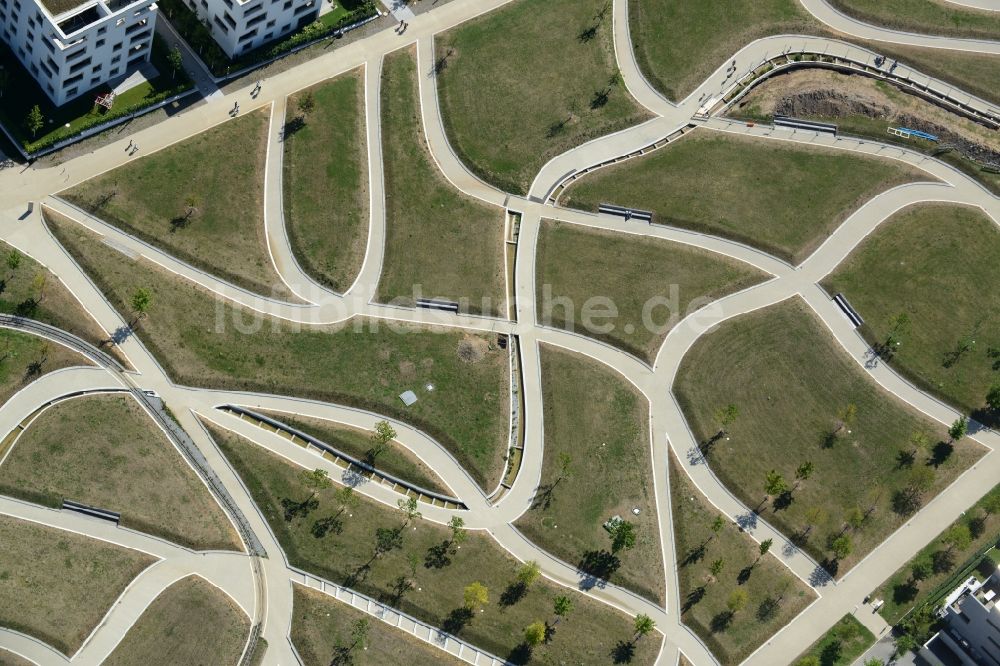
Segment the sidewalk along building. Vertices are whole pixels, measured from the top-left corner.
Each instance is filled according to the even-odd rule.
[[[321,7],[321,0],[183,0],[184,4],[193,11],[208,28],[215,40],[230,58],[235,58],[265,43],[301,28],[317,20]]]
[[[151,0],[0,0],[0,35],[55,105],[61,105],[112,79],[123,76],[128,70],[149,60],[157,11],[156,3]]]

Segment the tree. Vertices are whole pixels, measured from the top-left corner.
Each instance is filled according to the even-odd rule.
[[[942,540],[947,546],[949,551],[957,550],[961,551],[966,549],[971,545],[972,537],[969,527],[966,524],[960,523],[953,526],[947,530]]]
[[[1000,381],[999,381],[992,384],[992,385],[987,393],[985,400],[987,405],[991,410],[1000,411]]]
[[[651,631],[655,628],[655,621],[647,615],[643,614],[638,614],[634,620],[634,624],[635,636],[633,640],[637,640]]]
[[[727,607],[731,613],[737,613],[745,607],[748,601],[748,593],[743,589],[738,588],[732,591],[732,592],[727,600]]]
[[[311,471],[307,470],[302,471],[303,480],[306,486],[310,488],[312,492],[310,499],[320,490],[328,488],[332,485],[327,470],[317,468]]]
[[[710,566],[710,570],[713,577],[718,577],[722,571],[724,567],[724,558],[719,558],[714,560]]]
[[[821,663],[819,657],[813,655],[809,655],[804,657],[797,662],[796,666],[821,666]]]
[[[773,544],[773,539],[769,538],[759,544],[759,557],[763,557],[770,549]]]
[[[389,442],[398,435],[391,425],[385,419],[377,422],[371,436],[372,446],[365,452],[365,458],[369,465],[374,465],[376,458],[386,450]]]
[[[775,470],[771,470],[766,474],[765,481],[765,491],[768,496],[779,496],[788,491],[788,486],[782,475]]]
[[[464,526],[464,520],[459,516],[453,516],[448,525],[452,533],[449,546],[453,548],[453,549],[465,542],[467,538],[467,532]]]
[[[735,422],[739,415],[739,408],[734,404],[730,403],[716,410],[714,416],[716,421],[720,427],[720,433],[724,434],[728,432],[728,428]]]
[[[890,352],[900,345],[903,337],[909,332],[910,319],[907,313],[903,312],[890,319],[890,330],[886,337],[885,346]]]
[[[7,256],[6,262],[8,267],[11,271],[16,271],[21,264],[22,256],[16,249],[13,249]]]
[[[713,521],[710,527],[713,533],[713,536],[718,535],[726,525],[726,521],[721,515],[717,515]]]
[[[846,558],[852,551],[853,545],[849,535],[843,534],[833,539],[830,543],[830,548],[837,560]]]
[[[488,603],[488,588],[478,581],[475,581],[464,588],[464,605],[467,610],[474,611],[479,607]]]
[[[875,657],[864,660],[864,666],[885,666],[885,662],[883,660]]]
[[[152,295],[150,291],[142,286],[134,290],[131,299],[131,308],[136,317],[136,321],[143,319],[147,314],[152,302]]]
[[[359,647],[363,649],[367,649],[370,625],[368,618],[360,618],[352,624],[352,647]]]
[[[866,516],[862,510],[857,507],[853,507],[847,512],[846,521],[853,529],[857,530],[861,528],[866,520]]]
[[[968,419],[966,416],[962,415],[952,424],[948,431],[949,436],[952,441],[957,441],[966,435],[968,428]]]
[[[190,194],[185,197],[184,203],[185,207],[184,214],[184,221],[189,219],[198,212],[198,207],[200,203],[200,200],[198,196],[194,194]]]
[[[555,624],[556,624],[568,615],[573,609],[573,604],[571,599],[567,596],[555,596],[553,603],[553,611],[556,617]]]
[[[559,472],[553,486],[565,479],[571,478],[573,473],[572,464],[572,458],[570,454],[563,452],[558,455],[559,465]]]
[[[536,621],[527,626],[524,631],[524,639],[526,644],[531,647],[535,647],[544,642],[547,632],[547,628],[544,622],[540,621]]]
[[[37,104],[32,107],[27,116],[25,122],[27,128],[32,134],[33,139],[36,135],[37,131],[43,127],[45,121],[40,108]]]
[[[417,498],[413,497],[408,497],[408,498],[398,500],[397,505],[400,511],[406,515],[403,525],[405,528],[412,520],[421,518],[422,515],[418,508]]]
[[[932,570],[931,562],[924,558],[920,558],[915,561],[911,567],[911,579],[914,583],[918,583],[930,577]]]
[[[814,470],[814,464],[810,461],[805,461],[797,468],[795,473],[796,483],[796,487],[801,482],[807,480],[812,474]]]
[[[981,506],[987,514],[992,515],[1000,514],[1000,492],[991,491],[981,502]]]
[[[167,61],[172,73],[172,79],[176,78],[176,74],[183,66],[183,58],[180,50],[175,46],[168,52]]]
[[[533,561],[527,561],[517,570],[516,577],[518,581],[525,589],[529,587],[537,580],[540,575],[540,568],[537,562]]]
[[[41,303],[44,299],[45,295],[45,291],[47,284],[47,275],[45,271],[40,271],[33,276],[32,283],[32,290],[38,293],[38,297],[35,299],[37,303]]]
[[[344,486],[335,491],[334,496],[334,500],[340,508],[341,513],[345,510],[352,508],[358,505],[359,501],[358,497],[356,496],[353,488],[349,486]]]
[[[302,113],[304,115],[311,113],[315,105],[315,101],[312,92],[308,91],[301,95],[298,101],[298,108]]]
[[[622,520],[614,523],[610,528],[609,535],[612,541],[612,552],[616,553],[622,550],[629,550],[634,547],[636,540],[635,526],[631,522]]]
[[[402,548],[403,539],[401,530],[397,528],[376,528],[376,538],[375,557],[379,557],[393,550]]]

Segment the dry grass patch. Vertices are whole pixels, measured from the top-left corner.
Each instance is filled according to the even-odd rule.
[[[943,0],[830,0],[831,5],[848,15],[866,22],[896,30],[954,37],[993,40],[1000,39],[1000,13],[995,11],[979,10]]]
[[[562,205],[596,211],[600,203],[607,202],[651,210],[658,222],[730,238],[757,247],[798,265],[858,207],[876,195],[901,183],[934,180],[926,173],[894,161],[858,155],[837,150],[803,146],[712,131],[695,131],[681,140],[642,157],[599,170],[574,182],[563,196]]]
[[[290,294],[275,271],[266,243],[263,214],[264,182],[269,116],[267,110],[261,110],[223,123],[153,154],[95,177],[59,194],[64,198],[99,218],[209,273],[263,295],[285,297]]]
[[[40,414],[21,435],[0,467],[0,492],[58,508],[65,498],[122,513],[123,526],[159,536],[194,549],[242,550],[242,544],[227,517],[204,484],[154,422],[130,395],[112,394],[81,397],[58,403]]]
[[[92,366],[88,359],[74,351],[41,337],[4,328],[0,329],[0,405],[4,403],[17,392],[39,377],[62,368],[76,366]]]
[[[682,621],[698,634],[723,665],[737,664],[788,623],[816,598],[816,594],[772,554],[760,555],[759,545],[718,512],[696,488],[671,454],[670,463],[670,489],[679,577]],[[717,532],[711,526],[720,517],[723,521],[722,529]],[[743,599],[730,604],[735,594]],[[719,566],[718,573],[713,573],[713,566]]]
[[[403,50],[387,56],[383,61],[381,96],[386,203],[386,241],[382,272],[377,293],[378,300],[413,306],[418,287],[423,297],[439,297],[460,302],[461,311],[494,315],[504,311],[504,270],[503,211],[467,196],[454,188],[441,174],[427,149],[420,112],[416,63],[412,50]]]
[[[240,660],[250,627],[250,619],[224,592],[197,576],[189,576],[167,587],[142,613],[115,649],[104,662],[102,666],[128,666],[140,664],[235,664]]]
[[[530,509],[515,524],[527,537],[560,558],[611,582],[628,587],[659,604],[664,602],[664,574],[656,505],[651,474],[648,403],[643,395],[624,378],[587,357],[544,346],[541,354],[543,389],[545,452],[540,487]],[[635,525],[636,546],[612,553],[612,542],[603,524],[615,515]],[[640,510],[638,517],[632,513],[633,507]]]
[[[582,333],[617,346],[651,364],[670,329],[686,315],[712,301],[766,279],[767,275],[746,264],[712,252],[660,239],[591,229],[578,225],[547,221],[541,227],[537,250],[536,290],[539,318],[544,324]],[[581,319],[586,305],[592,298],[609,299],[617,314],[608,319],[597,317],[592,322],[598,326],[612,325],[610,332],[590,331]],[[661,303],[647,312],[645,308],[651,303]],[[559,305],[568,298],[569,308]]]
[[[284,133],[283,190],[286,228],[296,260],[312,278],[342,294],[352,284],[360,269],[364,257],[368,227],[367,154],[365,128],[365,92],[363,70],[359,69],[289,96]],[[302,109],[307,95],[312,101],[313,109]]]
[[[409,666],[456,666],[466,663],[443,650],[421,641],[402,630],[393,627],[325,594],[296,584],[293,588],[294,597],[291,640],[306,666],[327,666],[334,662],[336,644],[351,646],[353,623],[366,618],[369,623],[368,644],[365,649],[356,648],[352,652],[353,662],[359,666],[382,666],[388,664],[399,664]]]
[[[983,455],[985,448],[968,439],[950,443],[943,426],[931,421],[893,396],[883,392],[831,336],[820,320],[802,301],[796,298],[729,320],[694,345],[681,363],[674,389],[693,432],[714,472],[741,501],[781,530],[836,576],[846,572],[908,519],[919,508]],[[739,413],[727,426],[719,411],[732,403]],[[767,476],[773,472],[781,476],[786,490],[779,484],[768,487]],[[812,467],[803,477],[799,468],[807,463]]]
[[[130,582],[156,559],[145,554],[72,533],[0,515],[0,616],[0,625],[35,637],[68,656],[74,654]]]
[[[408,422],[424,430],[449,450],[483,488],[494,488],[502,472],[509,434],[509,355],[497,347],[495,337],[451,329],[422,327],[358,318],[337,326],[301,326],[266,317],[229,304],[142,259],[130,262],[79,225],[49,220],[57,236],[125,318],[129,316],[131,295],[136,287],[143,286],[152,292],[152,304],[137,333],[175,381],[192,386],[256,391],[312,398],[366,409]],[[459,344],[469,338],[481,339],[488,352],[479,361],[467,362],[458,357]],[[409,388],[420,398],[414,405],[405,408],[398,395]]]

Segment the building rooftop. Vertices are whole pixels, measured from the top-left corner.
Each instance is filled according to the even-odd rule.
[[[56,16],[72,10],[89,2],[91,0],[40,0],[41,4],[47,9],[52,16]]]

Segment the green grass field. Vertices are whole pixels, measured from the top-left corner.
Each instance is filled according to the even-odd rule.
[[[920,205],[899,211],[869,236],[823,284],[831,295],[842,291],[866,321],[862,332],[872,345],[883,343],[895,328],[894,318],[905,312],[910,321],[897,336],[901,344],[892,355],[890,364],[931,392],[985,421],[1000,423],[1000,414],[987,412],[985,398],[992,384],[1000,380],[1000,292],[987,286],[1000,284],[1000,228],[978,208],[943,205]]]
[[[322,419],[265,410],[255,410],[332,446],[344,453],[360,460],[365,460],[366,454],[372,447],[371,433]],[[379,470],[418,485],[426,489],[448,494],[452,493],[436,474],[416,456],[398,442],[390,441],[387,449],[377,456],[375,467]]]
[[[64,198],[103,220],[207,272],[263,295],[286,296],[288,292],[275,271],[266,245],[263,222],[264,173],[269,115],[265,109],[223,123],[153,154],[95,177],[59,194]]]
[[[338,640],[341,646],[349,646],[353,644],[352,633],[354,623],[365,617],[369,622],[368,645],[363,649],[357,645],[352,652],[353,662],[359,666],[382,666],[386,664],[404,664],[408,666],[455,666],[465,663],[445,652],[419,640],[323,593],[296,584],[293,588],[294,597],[291,640],[306,666],[327,666],[332,663]]]
[[[239,661],[250,627],[250,620],[242,610],[221,590],[197,576],[192,575],[176,582],[166,589],[146,608],[102,666],[128,666],[138,664],[234,664]]]
[[[978,10],[942,0],[831,0],[830,4],[845,14],[868,23],[902,31],[967,38],[994,40],[1000,39],[1000,15],[994,11]]]
[[[152,304],[137,333],[174,380],[186,385],[259,391],[312,398],[372,410],[418,426],[448,448],[484,488],[493,488],[502,473],[509,432],[509,368],[507,352],[497,348],[493,337],[449,329],[427,329],[358,318],[337,327],[298,326],[262,317],[223,302],[143,260],[129,261],[80,226],[50,216],[49,220],[58,237],[126,319],[130,316],[129,300],[135,288],[144,286],[152,291]],[[408,388],[418,393],[419,401],[407,409],[397,396]],[[424,388],[433,383],[435,391]]]
[[[848,570],[906,520],[910,514],[984,454],[984,448],[966,438],[951,445],[944,430],[880,390],[833,339],[823,325],[802,301],[793,299],[726,321],[714,333],[699,340],[683,359],[674,388],[689,423],[717,476],[744,502],[838,575]],[[733,403],[740,413],[722,438],[716,410]],[[765,476],[773,470],[782,475],[789,492],[765,493]],[[836,558],[832,540],[844,537],[850,540],[848,552]],[[797,481],[796,470],[806,462],[813,465],[812,475]],[[913,443],[915,433],[922,433],[926,442]]]
[[[122,513],[123,526],[159,536],[193,549],[210,550],[242,550],[241,542],[225,514],[202,482],[161,431],[131,396],[110,394],[82,397],[59,403],[39,415],[17,440],[0,469],[0,493],[58,508],[65,498]]]
[[[536,621],[553,621],[553,600],[556,595],[570,596],[575,609],[558,626],[552,641],[533,650],[532,663],[549,664],[611,662],[610,653],[617,643],[632,637],[632,619],[608,606],[541,578],[518,597],[513,586],[518,564],[485,533],[470,532],[460,549],[448,549],[451,532],[445,527],[419,519],[403,528],[404,517],[400,511],[361,497],[358,505],[342,513],[343,532],[317,537],[311,532],[316,521],[336,514],[339,509],[333,494],[336,488],[317,491],[315,509],[286,521],[282,501],[287,499],[300,506],[313,493],[303,482],[303,470],[231,433],[209,427],[213,437],[243,479],[293,565],[369,595],[436,626],[447,627],[462,638],[502,657],[524,655],[518,650],[525,626]],[[463,588],[476,580],[487,587],[489,599],[479,614],[462,624]],[[639,641],[633,664],[653,664],[659,650],[658,633]],[[379,529],[398,534],[401,546],[376,554],[376,534]]]
[[[833,32],[818,22],[795,0],[741,0],[725,3],[678,0],[633,0],[629,7],[630,28],[636,55],[643,73],[653,86],[672,100],[683,99],[738,50],[755,39],[777,34],[801,34],[823,36],[854,43],[913,67],[926,74],[954,83],[966,91],[995,103],[1000,103],[1000,56],[864,41]],[[965,9],[934,0],[836,0],[887,11],[896,6],[938,5],[947,7],[949,15],[964,13]],[[662,39],[668,33],[671,39]]]
[[[546,221],[541,228],[537,249],[536,290],[539,319],[546,325],[577,331],[619,347],[651,364],[669,330],[686,315],[709,302],[764,280],[767,275],[743,263],[697,248],[664,240],[590,229],[577,225]],[[614,319],[593,318],[595,326],[613,325],[613,329],[605,333],[587,329],[582,320],[585,304],[594,297],[611,299],[618,314]],[[649,311],[644,319],[645,304],[662,303]],[[560,306],[568,298],[570,308]]]
[[[645,121],[649,115],[630,97],[619,77],[613,46],[611,4],[605,0],[521,0],[461,25],[437,37],[438,85],[445,125],[452,147],[475,173],[497,187],[518,194],[526,193],[535,175],[548,160],[586,141]]]
[[[809,657],[814,657],[824,666],[850,666],[872,645],[876,642],[876,637],[852,615],[848,614],[839,620],[836,624],[814,643],[798,658],[796,664]]]
[[[910,609],[927,601],[931,595],[951,592],[961,581],[953,579],[974,555],[990,545],[1000,542],[1000,515],[996,514],[1000,506],[1000,486],[996,486],[961,516],[944,529],[931,542],[884,581],[871,593],[870,597],[881,599],[885,602],[879,612],[889,623],[896,624]],[[914,565],[918,562],[931,565],[929,575],[923,579],[914,577]],[[970,538],[953,541],[949,538],[957,532],[965,532]]]
[[[412,52],[405,49],[387,56],[383,62],[381,93],[387,234],[382,271],[377,294],[379,301],[413,305],[417,285],[424,297],[441,297],[456,301],[469,300],[461,309],[472,313],[495,314],[502,312],[505,297],[504,270],[503,211],[462,194],[446,181],[432,160],[423,135],[418,96],[416,62]]]
[[[621,563],[609,579],[661,604],[664,598],[662,553],[652,485],[647,400],[630,382],[587,357],[544,346],[541,353],[543,392],[545,447],[541,483],[533,505],[515,524],[525,536],[564,561],[575,564],[582,561],[587,553],[611,551],[611,539],[602,524],[617,514],[635,525],[637,536],[635,548],[616,553]],[[570,455],[569,477],[564,472],[561,457]],[[638,517],[631,513],[635,507],[641,509]]]
[[[362,70],[356,70],[297,93],[289,98],[284,134],[283,191],[286,229],[297,261],[312,278],[338,292],[345,292],[357,275],[364,256],[368,226],[367,158],[365,128],[364,80]],[[312,96],[314,108],[306,114],[299,105],[307,93]]]
[[[717,534],[711,528],[713,521],[721,515],[694,486],[671,456],[670,473],[670,488],[681,603],[681,618],[705,643],[721,663],[726,665],[739,663],[803,610],[817,596],[770,553],[760,558],[758,545],[728,520]],[[731,614],[728,602],[737,589],[745,593],[744,606]],[[713,575],[711,567],[719,560],[723,563],[718,575]],[[749,570],[749,576],[743,584],[739,582],[741,573]]]
[[[821,149],[709,131],[699,131],[645,156],[602,169],[575,182],[564,194],[560,204],[595,212],[602,201],[652,210],[658,222],[723,236],[758,247],[796,264],[802,261],[857,208],[874,195],[905,182],[934,179],[926,174],[899,163],[827,149]]]
[[[35,637],[68,656],[73,654],[103,617],[131,580],[156,560],[151,556],[72,533],[0,515],[0,542],[3,546],[0,562],[0,626]]]

